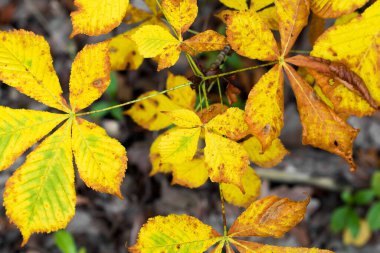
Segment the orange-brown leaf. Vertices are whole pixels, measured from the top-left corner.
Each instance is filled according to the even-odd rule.
[[[316,95],[312,87],[307,84],[291,66],[285,64],[285,69],[296,97],[302,125],[303,127],[303,144],[307,145],[308,144],[322,149],[338,155],[345,159],[349,164],[353,171],[356,167],[352,157],[352,148],[353,142],[359,131],[353,128],[343,120]]]
[[[186,52],[192,55],[196,55],[203,52],[223,50],[223,49],[227,44],[227,38],[222,35],[212,30],[208,30],[206,31],[198,34],[184,41],[181,45],[181,49]]]
[[[282,237],[287,232],[295,226],[303,219],[306,212],[306,208],[310,200],[309,197],[305,200],[297,202],[286,198],[280,198],[276,196],[269,196],[260,200],[253,202],[235,221],[228,232],[229,236],[243,237],[241,236],[278,237]]]

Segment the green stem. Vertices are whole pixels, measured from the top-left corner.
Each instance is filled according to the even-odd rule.
[[[204,98],[202,97],[201,96],[200,101],[195,109],[195,111],[199,111],[200,108],[201,110],[201,105],[203,104]],[[213,87],[215,83],[215,81],[214,81],[208,86],[207,91],[207,93],[209,93]]]
[[[219,78],[215,78],[217,79],[218,90],[220,98],[221,105],[223,106],[223,100],[221,88],[220,79]]]
[[[207,76],[203,79],[206,80],[213,79],[222,77],[246,71],[256,69],[267,66],[270,66],[278,63],[278,61],[274,61],[276,62],[271,62],[264,64],[254,66],[241,69],[224,73],[210,76]]]
[[[308,54],[310,54],[311,51],[303,50],[290,50],[291,53]]]
[[[224,236],[228,236],[227,229],[226,215],[225,210],[225,205],[224,198],[222,190],[222,187],[220,183],[219,185],[219,189],[221,202],[222,216],[223,218]]]
[[[208,98],[206,89],[206,85],[205,82],[203,82],[202,87],[203,93],[205,98],[206,106],[207,110],[209,107]]]
[[[195,75],[199,77],[202,77],[203,79],[204,76],[202,72],[198,67],[197,65],[189,54],[186,54],[186,57],[189,64],[194,74]]]
[[[200,33],[191,29],[189,29],[186,31],[195,35],[196,35]]]
[[[102,112],[107,111],[118,108],[128,105],[143,101],[161,94],[169,93],[168,92],[183,88],[189,86],[193,84],[192,82],[187,82],[189,83],[182,84],[172,88],[143,97],[135,99],[135,100],[128,101],[128,102],[113,106],[105,108],[98,110],[82,113],[76,114],[76,116],[83,116],[98,113]]]

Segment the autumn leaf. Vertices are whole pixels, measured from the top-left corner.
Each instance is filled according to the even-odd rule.
[[[207,180],[209,176],[206,163],[205,163],[204,159],[200,158],[195,158],[190,161],[186,161],[180,164],[176,164],[172,165],[173,167],[173,177],[172,184],[177,184],[185,187],[192,188],[197,188],[203,185]]]
[[[172,172],[173,168],[173,165],[168,163],[162,163],[161,156],[159,152],[159,144],[164,136],[165,135],[161,134],[154,140],[152,144],[150,149],[150,153],[149,157],[152,165],[152,169],[150,173],[150,177],[158,173],[168,173]],[[168,131],[172,131],[176,129],[174,128],[173,128],[168,130]]]
[[[270,236],[277,237],[281,237],[301,221],[304,217],[306,210],[306,208],[310,200],[308,197],[305,201],[295,202],[286,198],[281,198],[274,196],[269,196],[252,203],[235,221],[228,232],[229,236],[241,237],[244,236],[253,236],[266,237]]]
[[[271,145],[262,153],[262,147],[260,141],[255,137],[251,137],[243,142],[242,144],[244,148],[247,152],[251,161],[261,167],[266,168],[270,168],[274,167],[279,164],[288,153],[289,153],[283,145],[280,139],[276,139],[272,141]]]
[[[353,0],[349,1],[339,0],[331,0],[327,1],[321,0],[311,0],[311,8],[314,13],[323,18],[336,18],[344,14],[348,14],[361,7],[369,0]]]
[[[108,33],[119,25],[122,21],[126,13],[129,4],[129,0],[105,0],[101,1],[83,0],[75,0],[74,4],[78,9],[71,13],[71,17],[73,26],[73,31],[70,37],[73,37],[78,34],[84,34],[92,36],[95,36]]]
[[[179,59],[181,51],[183,51],[193,55],[208,51],[222,50],[227,44],[226,38],[222,35],[210,30],[200,33],[184,41],[182,35],[187,31],[194,21],[198,13],[197,0],[163,0],[161,4],[161,8],[167,20],[175,32],[174,36],[167,30],[157,25],[146,25],[139,28],[132,38],[137,45],[140,54],[145,58],[152,58],[157,56],[158,66],[158,71],[173,66]]]
[[[141,229],[138,236],[137,243],[128,249],[132,252],[140,253],[159,252],[165,253],[178,252],[203,252],[221,239],[220,235],[211,227],[203,223],[199,220],[197,218],[185,215],[170,215],[165,217],[159,216],[149,219],[147,223]]]
[[[242,182],[245,193],[241,192],[241,190],[236,186],[232,184],[228,184],[222,183],[221,187],[223,195],[226,201],[234,205],[244,207],[248,207],[253,201],[257,199],[260,194],[261,186],[261,182],[260,178],[256,175],[255,171],[250,166],[245,172],[242,177]]]
[[[279,53],[277,45],[273,35],[267,26],[255,11],[249,10],[250,11],[232,12],[226,17],[227,30],[226,32],[228,41],[234,51],[243,56],[253,59],[268,61],[277,60]]]
[[[380,66],[380,38],[379,34],[380,30],[379,26],[380,18],[378,14],[380,11],[380,2],[376,1],[361,15],[353,19],[349,23],[342,25],[334,26],[327,30],[317,41],[311,53],[311,55],[335,62],[343,63],[362,78],[367,87],[372,98],[380,105],[380,73],[378,70]]]
[[[254,85],[254,86],[250,92],[248,97],[245,109],[245,119],[249,127],[250,132],[260,140],[264,152],[269,146],[270,146],[273,140],[279,136],[283,127],[284,102],[283,93],[283,72],[279,65],[275,65],[271,70],[261,77],[258,83]]]
[[[247,1],[245,0],[221,0],[219,1],[228,7],[231,8],[238,10],[247,10],[248,8]]]
[[[200,253],[205,252],[215,244],[214,248],[208,252],[217,253],[222,253],[225,246],[225,252],[230,253],[235,252],[233,248],[237,249],[239,253],[252,252],[267,253],[272,252],[299,253],[332,253],[332,251],[313,248],[283,247],[279,246],[265,245],[253,242],[239,240],[235,237],[257,235],[278,237],[288,231],[302,220],[304,216],[310,199],[298,202],[293,201],[286,198],[281,198],[273,196],[270,196],[254,202],[237,219],[230,230],[228,236],[222,237],[211,227],[203,223],[195,217],[184,215],[170,215],[165,217],[161,216],[150,218],[146,224],[141,228],[136,244],[128,249],[131,251],[144,253],[153,252],[193,252]],[[236,229],[240,232],[231,233],[231,229]]]
[[[338,155],[345,159],[350,166],[351,170],[355,170],[356,166],[352,157],[352,148],[353,142],[359,131],[353,128],[337,115],[323,102],[318,98],[313,90],[299,75],[291,66],[286,65],[285,68],[297,100],[297,104],[303,128],[302,141],[304,145],[308,144],[320,148]]]
[[[52,65],[49,46],[43,38],[32,33],[21,31],[0,32],[0,36],[3,42],[0,46],[0,80],[16,88],[21,92],[47,105],[65,112],[66,114],[42,112],[31,110],[13,109],[5,107],[0,107],[0,111],[3,116],[0,120],[1,131],[0,158],[1,170],[6,169],[24,152],[54,129],[59,128],[47,137],[28,155],[26,160],[7,181],[4,196],[4,204],[7,215],[14,224],[20,229],[23,236],[23,246],[32,234],[38,232],[49,232],[64,228],[74,215],[76,195],[74,182],[73,151],[80,176],[88,186],[100,192],[111,193],[121,197],[120,187],[126,168],[127,157],[124,147],[116,140],[109,137],[103,129],[78,117],[77,112],[87,107],[100,97],[109,85],[110,77],[110,63],[107,42],[87,46],[78,54],[73,63],[70,80],[70,107],[62,96],[62,91]]]

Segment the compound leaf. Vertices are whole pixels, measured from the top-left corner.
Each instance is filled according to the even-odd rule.
[[[0,171],[4,170],[14,163],[17,158],[35,143],[46,135],[55,127],[67,117],[67,116],[60,114],[55,114],[47,112],[42,112],[30,110],[14,109],[0,106],[0,116],[1,114],[0,123]]]
[[[137,45],[140,54],[145,58],[152,58],[163,53],[163,52],[169,48],[176,48],[180,42],[176,38],[172,36],[168,30],[158,25],[145,25],[140,28],[130,37],[134,40]]]
[[[284,103],[283,92],[283,72],[279,65],[275,65],[271,70],[261,77],[257,84],[251,90],[248,97],[245,109],[245,119],[248,124],[251,133],[259,139],[262,145],[264,151],[271,145],[272,141],[280,135],[283,124]]]
[[[310,200],[309,198],[303,201],[296,202],[286,198],[280,198],[276,196],[269,196],[252,203],[235,221],[228,232],[230,236],[242,237],[244,236],[275,237],[282,237],[287,232],[295,226],[303,219],[306,212],[306,208]]]
[[[340,0],[311,0],[311,8],[314,13],[323,18],[336,18],[345,14],[348,14],[361,7],[369,0],[352,0],[348,1]]]
[[[69,111],[67,104],[62,95],[62,90],[57,76],[52,63],[52,58],[50,54],[50,48],[44,37],[22,30],[13,30],[15,31],[5,32],[0,31],[0,80],[28,96],[51,107],[67,112]]]
[[[127,158],[125,149],[118,141],[108,136],[104,129],[94,124],[82,119],[78,119],[73,123],[72,136],[72,145],[73,151],[80,176],[87,186],[95,190],[106,193],[114,194],[121,198],[120,186],[124,177],[127,166]]]
[[[208,30],[194,36],[189,39],[185,40],[181,46],[181,49],[186,52],[192,55],[196,55],[203,52],[223,50],[226,45],[228,44],[226,39],[227,38],[222,35],[212,30]]]
[[[190,188],[197,188],[203,185],[207,181],[208,177],[208,171],[204,159],[196,158],[190,161],[185,161],[184,163],[178,164],[173,165],[173,177],[172,184],[176,184],[184,186]]]
[[[338,155],[345,159],[353,171],[356,167],[352,157],[352,148],[353,142],[359,131],[353,128],[343,120],[316,95],[312,87],[307,84],[291,66],[285,64],[285,69],[296,97],[299,112],[303,128],[302,141],[306,146],[308,144],[322,149]]]
[[[163,69],[168,68],[174,65],[178,60],[180,56],[181,51],[179,46],[167,46],[169,47],[165,48],[162,54],[158,55],[157,59],[158,63],[158,66],[157,71],[161,71]]]
[[[261,167],[266,168],[271,168],[275,166],[281,162],[285,156],[289,153],[283,145],[280,139],[274,139],[269,147],[262,153],[262,147],[260,141],[255,137],[251,137],[243,142],[242,144],[248,154],[251,161]]]
[[[153,131],[163,129],[171,124],[170,119],[164,114],[160,112],[167,111],[179,109],[181,108],[164,95],[155,95],[158,91],[152,91],[142,94],[139,98],[149,96],[155,96],[151,98],[136,103],[125,113],[128,115],[138,124],[144,128]]]
[[[231,243],[238,249],[240,253],[253,253],[251,252],[260,253],[278,252],[285,253],[334,253],[331,251],[327,250],[323,250],[315,248],[307,248],[289,247],[275,246],[269,245],[265,245],[253,242],[238,240],[232,240]]]
[[[223,183],[227,183],[232,184],[238,187],[243,193],[245,192],[244,187],[242,181],[242,177],[248,167],[249,163],[248,154],[241,145],[233,141],[223,137],[219,135],[206,130],[205,137],[206,146],[204,150],[205,160],[209,168],[209,172],[210,180],[214,182]]]
[[[89,106],[102,95],[109,85],[110,83],[110,62],[107,42],[90,45],[86,45],[77,55],[72,65],[70,79],[70,102],[72,109],[76,112]]]
[[[228,41],[234,51],[243,56],[253,59],[268,61],[276,60],[279,55],[277,44],[272,33],[264,22],[254,10],[248,10],[250,11],[230,12],[224,15],[227,26],[227,30],[226,32]]]
[[[246,193],[242,193],[240,189],[234,185],[222,183],[221,187],[223,195],[226,201],[234,205],[242,207],[247,207],[260,195],[261,185],[261,180],[250,166],[245,172],[242,178],[242,182],[245,192]]]
[[[159,144],[159,152],[161,159],[162,163],[180,164],[184,162],[192,160],[197,150],[198,146],[199,137],[201,132],[201,128],[189,128],[191,129],[176,128],[171,131],[167,132],[162,138]]]
[[[165,217],[159,216],[149,219],[147,223],[141,228],[136,244],[128,249],[134,253],[167,253],[176,252],[180,253],[193,252],[204,252],[214,244],[222,239],[220,235],[210,226],[203,223],[199,220],[197,218],[185,215],[170,215]]]
[[[181,37],[181,34],[187,31],[190,27],[194,21],[197,16],[198,12],[197,0],[162,0],[161,7],[162,5],[162,10],[166,18],[171,25],[177,33],[178,36]]]
[[[235,107],[227,109],[224,113],[218,115],[208,122],[206,126],[207,129],[219,134],[227,137],[233,140],[239,140],[245,137],[248,133],[248,126],[244,119],[244,111]]]
[[[84,34],[92,36],[95,36],[108,33],[119,25],[122,21],[127,11],[129,3],[129,0],[104,0],[100,1],[86,0],[74,0],[74,5],[79,9],[71,13],[72,24],[73,26],[73,31],[70,37],[73,37],[78,34]]]
[[[282,55],[286,56],[293,46],[295,42],[303,28],[307,25],[310,8],[310,0],[276,0],[275,2],[278,16],[279,20],[279,30],[281,37],[281,41]]]
[[[360,15],[347,24],[334,26],[329,29],[323,34],[320,37],[315,44],[311,55],[333,61],[343,63],[362,78],[369,91],[373,99],[380,105],[380,28],[378,24],[380,23],[380,2],[376,1],[361,15]]]
[[[23,240],[22,245],[25,245],[32,233],[37,232],[50,232],[65,228],[69,221],[74,216],[75,210],[76,197],[74,185],[74,171],[72,159],[71,142],[71,126],[72,122],[70,119],[54,133],[48,137],[31,153],[27,157],[25,162],[10,178],[6,184],[4,195],[4,204],[7,215],[14,224],[20,229],[23,236]]]

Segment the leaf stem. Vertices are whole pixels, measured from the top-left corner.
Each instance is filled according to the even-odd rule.
[[[182,84],[172,88],[152,94],[148,96],[143,97],[120,104],[105,108],[97,110],[86,112],[76,114],[76,116],[84,116],[107,111],[122,107],[149,99],[161,94],[165,94],[169,92],[189,86],[193,84],[193,82],[189,82]],[[276,64],[278,62],[271,62],[264,64],[250,67],[237,70],[216,75],[210,76],[202,76],[202,82],[204,82],[211,79],[217,79],[217,78],[229,75],[236,73],[242,72],[259,68]],[[209,92],[215,83],[215,82],[216,81],[212,82],[210,86],[208,87],[207,92]]]
[[[224,198],[222,190],[222,186],[219,182],[219,188],[221,203],[222,214],[223,220],[223,224],[224,236],[228,236],[227,229],[227,225],[225,209],[225,205]]]
[[[144,97],[138,98],[134,100],[129,101],[124,103],[109,107],[98,110],[87,112],[76,114],[76,116],[83,116],[98,113],[102,112],[107,111],[118,108],[128,105],[138,102],[140,102],[150,98],[152,98],[158,95],[168,93],[168,92],[183,88],[189,86],[193,84],[192,82],[187,82],[187,83],[179,85],[175,87],[158,92],[154,94],[149,95]]]
[[[213,75],[204,77],[204,80],[206,80],[218,78],[230,75],[237,73],[246,71],[256,69],[263,67],[270,66],[278,63],[278,61],[273,61],[275,62],[271,62],[263,64],[250,67],[240,69],[233,71],[228,72],[220,74]]]

